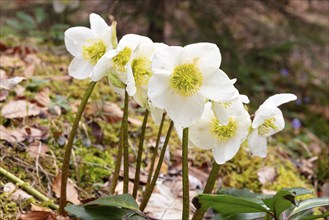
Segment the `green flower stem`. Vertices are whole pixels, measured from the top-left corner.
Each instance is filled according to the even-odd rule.
[[[128,193],[129,189],[129,157],[128,138],[128,114],[129,96],[126,90],[125,93],[124,108],[123,123],[123,142],[122,140],[123,147],[123,151],[124,159],[123,157],[124,165],[124,177],[123,194]]]
[[[63,163],[62,168],[61,190],[60,202],[59,213],[62,215],[66,214],[65,213],[64,209],[66,205],[67,201],[66,200],[66,189],[67,181],[69,173],[69,168],[71,153],[73,145],[74,138],[83,112],[85,107],[92,92],[96,84],[96,82],[90,82],[90,83],[86,91],[78,109],[75,119],[73,123],[72,129],[70,133],[67,145],[65,151]]]
[[[116,187],[118,179],[119,179],[119,175],[120,171],[122,158],[123,144],[122,142],[124,141],[123,134],[123,126],[124,124],[122,120],[120,131],[120,142],[118,146],[117,155],[115,166],[115,168],[112,179],[109,191],[111,193],[109,194],[114,194],[115,192]]]
[[[183,131],[182,150],[182,167],[183,187],[183,208],[182,219],[189,219],[189,202],[190,204],[189,197],[189,189],[188,162],[188,128],[184,128]]]
[[[154,175],[150,184],[150,185],[147,186],[143,196],[143,198],[142,202],[140,206],[140,210],[143,212],[149,200],[152,193],[161,169],[165,154],[169,141],[171,133],[174,123],[171,121],[169,126],[164,144],[161,150],[159,161],[156,168]]]
[[[46,203],[48,207],[49,207],[53,209],[58,209],[58,207],[53,201],[31,186],[29,183],[25,182],[8,171],[0,167],[0,174],[4,176],[16,184],[21,187],[27,192],[36,198]]]
[[[220,167],[215,161],[214,161],[212,165],[212,169],[211,169],[207,182],[203,191],[204,194],[210,194],[212,191],[217,178]],[[199,208],[194,214],[192,218],[192,220],[202,220],[205,213],[205,211],[201,211]]]
[[[137,193],[139,187],[140,173],[142,158],[143,147],[144,145],[144,140],[146,128],[149,112],[146,108],[146,110],[144,116],[143,123],[142,125],[140,139],[138,151],[136,168],[135,175],[133,192],[132,196],[136,199]]]
[[[154,168],[156,158],[158,151],[160,140],[161,136],[166,113],[163,113],[157,136],[155,148],[154,148],[152,157],[151,162],[150,168],[146,185],[146,187],[148,187],[151,181]]]

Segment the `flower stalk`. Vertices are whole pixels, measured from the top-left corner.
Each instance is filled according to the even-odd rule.
[[[169,126],[164,144],[161,150],[161,151],[158,164],[157,165],[154,175],[151,182],[150,181],[150,185],[147,186],[143,196],[143,198],[142,202],[140,206],[140,210],[143,212],[149,200],[152,193],[161,169],[165,154],[170,138],[172,129],[174,124],[173,121],[171,121]]]
[[[129,189],[129,157],[128,138],[128,114],[129,96],[126,90],[125,92],[124,107],[124,112],[122,121],[123,125],[123,133],[122,138],[123,136],[123,140],[121,143],[123,144],[122,149],[123,147],[123,152],[124,158],[123,156],[124,166],[124,177],[123,194],[128,193]]]
[[[151,181],[153,173],[155,162],[159,147],[160,140],[162,132],[164,122],[166,113],[163,113],[159,128],[159,130],[157,136],[155,148],[154,147],[153,154],[151,159],[151,163],[150,167],[147,181],[146,186],[147,187],[148,187]]]
[[[182,219],[189,219],[189,188],[188,169],[188,128],[184,128],[183,130],[182,147],[182,166],[183,186],[183,208]]]
[[[212,165],[212,169],[211,170],[207,181],[205,187],[203,191],[203,194],[210,194],[212,191],[217,178],[220,167],[220,166],[214,161]],[[205,213],[205,211],[201,211],[199,208],[194,214],[192,218],[192,220],[202,220]]]
[[[65,151],[62,168],[61,191],[60,198],[60,202],[59,213],[62,215],[66,214],[65,213],[64,209],[67,203],[66,196],[66,188],[69,172],[69,167],[71,154],[75,135],[81,118],[83,112],[90,96],[96,84],[96,82],[90,82],[90,83],[86,91],[78,109],[75,119],[73,123],[72,129],[69,136],[67,145]]]
[[[139,189],[140,172],[142,159],[142,155],[144,143],[144,140],[146,128],[149,112],[146,108],[146,110],[144,116],[143,122],[141,130],[139,146],[138,151],[136,167],[134,185],[133,192],[132,196],[136,199],[137,195],[138,187]]]
[[[119,175],[121,166],[123,146],[122,142],[124,141],[123,134],[123,122],[121,123],[120,134],[120,142],[118,146],[116,162],[115,163],[115,168],[112,179],[111,184],[109,190],[110,194],[114,194],[115,192],[116,187],[118,179],[119,179]]]

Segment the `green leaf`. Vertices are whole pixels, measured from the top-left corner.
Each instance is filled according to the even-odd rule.
[[[16,19],[14,17],[13,19],[9,19],[6,21],[9,26],[13,28],[18,30],[22,30],[23,28],[22,24]]]
[[[313,198],[301,202],[298,207],[297,207],[290,213],[289,218],[290,219],[295,215],[303,211],[317,207],[325,206],[329,206],[329,198]]]
[[[234,196],[228,195],[217,195],[205,194],[201,194],[194,198],[193,198],[192,202],[197,209],[206,210],[209,208],[212,208],[218,212],[222,214],[229,214],[250,213],[265,212],[271,215],[273,214],[262,205],[262,201],[259,199],[253,198],[255,199],[249,198],[239,198]]]
[[[275,194],[273,198],[265,199],[263,200],[267,207],[269,207],[276,217],[276,218],[280,218],[279,217],[283,211],[289,208],[292,204],[296,204],[295,200],[295,196],[290,192],[286,190],[281,190],[276,194]]]
[[[217,214],[210,220],[254,220],[259,219],[265,217],[266,214],[264,213],[246,213],[242,214],[227,214],[225,215]]]
[[[275,195],[269,195],[254,193],[251,192],[247,189],[241,189],[229,188],[226,188],[218,190],[217,194],[221,194],[230,195],[237,197],[248,198],[258,198],[260,199],[271,198]],[[262,201],[261,204],[263,204]]]
[[[42,23],[44,20],[45,22],[46,16],[44,9],[40,7],[38,7],[34,9],[34,12],[35,18],[38,24],[39,22],[39,24]]]
[[[91,220],[89,219],[98,220],[109,220],[107,219],[118,220],[126,219],[133,220],[144,220],[146,219],[140,216],[136,216],[134,211],[128,209],[122,208],[113,207],[105,206],[86,206],[88,207],[73,205],[69,205],[65,207],[65,210],[69,213],[82,220]]]
[[[23,24],[26,29],[29,29],[36,28],[36,23],[32,16],[24,12],[17,12],[16,14],[17,18],[19,18]]]
[[[90,205],[109,206],[114,207],[125,208],[137,211],[139,211],[139,207],[135,200],[131,195],[127,194],[123,194],[121,195],[111,195],[103,197],[100,198],[85,204],[85,207],[92,206]]]
[[[301,220],[312,220],[316,219],[325,218],[329,216],[329,211],[326,211],[325,213],[317,215],[311,215],[302,217]]]
[[[285,190],[290,192],[295,196],[300,196],[308,194],[312,194],[313,192],[313,191],[306,188],[298,187],[294,187],[296,188],[285,188],[281,190]]]

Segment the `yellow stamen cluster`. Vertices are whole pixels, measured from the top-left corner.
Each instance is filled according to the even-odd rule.
[[[147,85],[150,78],[152,74],[151,69],[151,60],[148,59],[144,57],[142,58],[138,58],[133,60],[132,63],[132,68],[135,81],[137,86]]]
[[[276,130],[277,128],[278,127],[274,124],[276,120],[275,117],[271,117],[271,118],[266,119],[263,124],[258,127],[258,133],[263,136],[264,136],[270,132],[272,130],[270,129]]]
[[[124,49],[119,52],[116,56],[112,58],[112,60],[115,65],[114,67],[115,69],[116,70],[120,72],[125,72],[125,67],[128,62],[129,62],[131,54],[132,54],[132,49],[128,47],[125,47]]]
[[[213,118],[210,125],[210,131],[213,136],[214,137],[218,140],[221,141],[225,141],[233,137],[236,133],[237,128],[237,124],[235,120],[231,118],[230,118],[228,123],[227,125],[223,125],[217,118]]]
[[[202,74],[196,65],[192,63],[193,64],[184,64],[176,67],[173,72],[170,78],[169,85],[171,89],[172,89],[180,95],[183,96],[191,96],[195,94],[201,87],[203,80]]]
[[[107,48],[106,47],[106,46],[102,40],[99,40],[94,42],[89,46],[83,46],[82,51],[82,52],[84,59],[89,61],[92,65],[96,65],[96,64],[101,57],[105,54]]]

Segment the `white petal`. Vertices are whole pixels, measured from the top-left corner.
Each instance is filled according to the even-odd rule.
[[[219,143],[218,141],[216,145],[213,149],[213,155],[215,160],[217,164],[223,164],[234,157],[239,150],[240,146],[241,145],[239,140],[236,138],[235,138],[225,142]]]
[[[232,116],[240,116],[245,110],[242,103],[239,99],[235,99],[234,101],[227,103],[223,103],[213,102],[213,106],[212,106],[214,113],[216,117],[222,124],[227,125],[229,121],[229,117]]]
[[[115,50],[111,50],[109,51],[103,55],[94,67],[90,77],[92,81],[98,81],[104,77],[108,71],[110,71],[112,66],[110,60],[111,62],[111,58],[115,56],[116,52]]]
[[[234,117],[237,123],[237,131],[236,135],[240,141],[240,143],[243,143],[246,139],[248,135],[250,126],[251,125],[251,121],[249,113],[245,110],[238,116]]]
[[[161,109],[165,109],[165,107],[170,101],[170,94],[167,92],[170,91],[169,86],[169,75],[154,75],[150,78],[148,88],[148,96],[150,101],[154,107],[157,107]]]
[[[267,105],[261,105],[257,111],[255,112],[255,116],[252,123],[252,128],[256,128],[258,127],[265,122],[265,120],[270,118],[274,116],[278,113],[281,112],[278,108],[272,105],[273,106]]]
[[[267,141],[266,137],[260,136],[258,133],[258,129],[254,129],[249,135],[248,139],[248,143],[250,150],[251,154],[257,156],[264,158],[267,154]]]
[[[133,97],[134,100],[141,106],[145,108],[148,108],[148,104],[147,89],[140,87],[136,87],[136,92]]]
[[[74,78],[79,79],[85,79],[89,77],[90,77],[91,72],[92,74],[93,66],[87,61],[86,61],[83,59],[75,57],[71,62],[68,68],[69,74],[70,75]]]
[[[285,124],[284,120],[283,115],[280,109],[276,108],[275,114],[271,117],[274,117],[275,119],[274,123],[275,129],[269,128],[269,130],[266,134],[266,135],[263,136],[268,137],[284,129],[285,125]]]
[[[193,96],[188,97],[184,97],[177,95],[173,92],[167,91],[170,101],[166,103],[164,109],[167,111],[168,117],[172,119],[177,126],[180,126],[184,128],[189,127],[199,120],[200,119],[203,112],[204,107],[205,103],[205,99],[198,95],[197,94]]]
[[[106,46],[106,50],[110,50],[113,49],[112,40],[112,31],[111,27],[109,27],[105,29],[104,30],[101,36],[101,40],[103,41]]]
[[[152,65],[152,70],[153,74],[171,74],[176,66],[178,65],[180,55],[183,49],[182,47],[172,46],[170,47],[166,47],[158,50],[155,54],[153,58]]]
[[[152,40],[147,37],[139,35],[133,34],[126,34],[128,35],[124,35],[119,42],[117,48],[120,52],[122,50],[126,47],[128,47],[132,49],[133,52],[139,44],[144,43],[152,43]]]
[[[158,126],[160,125],[164,111],[164,110],[154,107],[151,104],[148,106],[151,113],[151,116],[155,124]]]
[[[102,17],[101,18],[98,14],[92,13],[91,13],[89,17],[90,19],[90,23],[91,29],[98,38],[100,38],[105,30],[108,29],[109,29],[109,27]]]
[[[180,64],[191,63],[197,61],[197,65],[203,74],[204,69],[213,68],[218,69],[220,65],[221,61],[221,55],[219,49],[216,44],[208,43],[194,43],[196,44],[191,44],[184,47],[181,55]]]
[[[127,73],[126,71],[127,77],[126,85],[126,90],[129,96],[134,96],[136,92],[136,89],[135,82],[132,70],[130,66],[127,69]]]
[[[248,97],[249,96],[243,95],[239,95],[239,98],[242,103],[248,104],[250,101]]]
[[[216,140],[212,135],[210,132],[210,125],[211,121],[214,116],[214,115],[211,109],[211,106],[207,105],[208,103],[206,105],[203,113],[200,120],[193,125],[189,128],[189,139],[192,144],[197,147],[204,149],[212,149]]]
[[[293,94],[287,93],[283,93],[281,94],[277,94],[270,97],[263,103],[263,105],[272,104],[276,105],[274,106],[279,106],[283,104],[297,99],[297,96]]]
[[[65,45],[68,51],[74,56],[82,56],[82,49],[85,44],[90,40],[94,38],[94,36],[93,32],[89,29],[85,27],[74,27],[67,29],[64,34],[65,36]]]
[[[228,102],[233,101],[233,96],[236,92],[236,90],[234,86],[227,76],[222,70],[210,68],[211,69],[206,69],[208,70],[203,73],[203,83],[199,91],[199,92],[203,97],[219,102]]]

